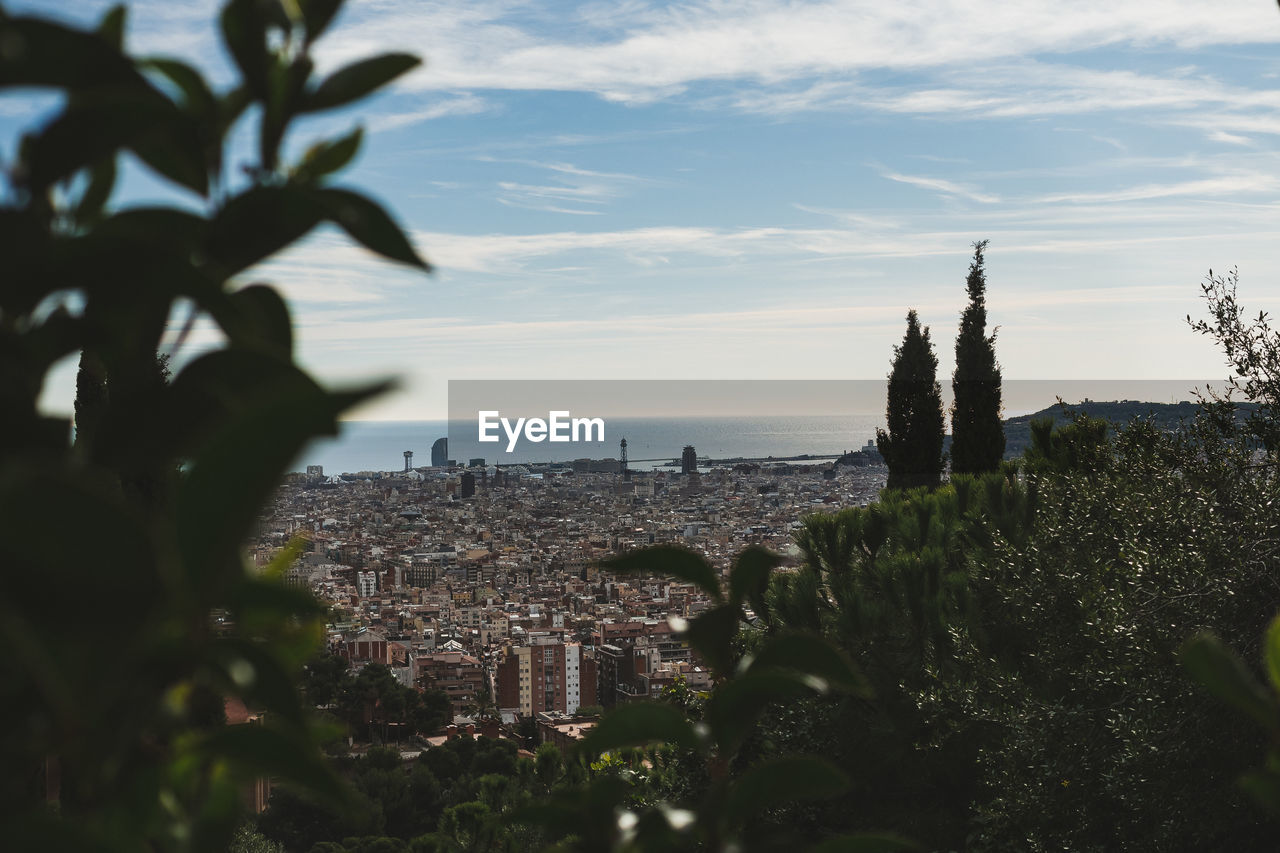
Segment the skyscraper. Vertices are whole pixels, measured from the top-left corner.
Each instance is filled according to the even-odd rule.
[[[443,467],[447,465],[448,459],[448,442],[447,437],[443,437],[436,440],[432,446],[431,453],[431,465],[434,467]]]
[[[686,445],[683,449],[681,460],[681,470],[682,474],[687,475],[696,471],[697,467],[697,460],[696,451],[693,445]]]

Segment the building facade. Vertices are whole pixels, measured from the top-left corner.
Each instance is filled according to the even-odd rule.
[[[524,716],[532,716],[540,712],[557,712],[573,714],[581,707],[597,705],[595,660],[584,653],[583,647],[577,643],[549,643],[540,645],[511,648],[497,667],[498,704],[500,708],[515,710]]]
[[[477,658],[459,651],[441,651],[417,657],[415,661],[417,685],[425,689],[443,690],[450,699],[455,717],[462,714],[466,705],[473,703],[483,689],[485,678],[482,664]]]

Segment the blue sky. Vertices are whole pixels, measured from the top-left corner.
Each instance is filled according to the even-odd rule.
[[[343,182],[367,188],[391,207],[439,271],[426,278],[377,262],[328,231],[250,276],[277,282],[293,301],[303,360],[331,383],[398,374],[405,389],[358,414],[370,419],[441,418],[450,378],[881,378],[911,306],[932,329],[944,376],[949,373],[971,242],[988,237],[989,308],[1007,378],[1217,378],[1226,371],[1212,343],[1189,332],[1184,317],[1202,313],[1198,285],[1208,269],[1240,268],[1242,300],[1254,310],[1280,307],[1280,161],[1280,12],[1271,0],[1200,2],[784,2],[586,3],[351,0],[318,54],[325,70],[380,50],[408,50],[426,58],[426,66],[357,111],[313,120],[294,132],[295,148],[361,122],[368,133],[365,150]],[[215,41],[211,3],[132,3],[129,43],[136,51],[183,55],[225,82],[227,65]],[[0,154],[8,154],[16,129],[38,122],[47,102],[23,97],[0,100]],[[8,3],[8,7],[92,20],[106,3]],[[168,189],[136,169],[125,187],[125,202],[169,194]],[[48,388],[48,407],[70,409],[69,367]]]

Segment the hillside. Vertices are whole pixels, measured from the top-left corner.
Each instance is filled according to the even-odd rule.
[[[1056,424],[1070,421],[1070,412],[1080,412],[1118,424],[1125,424],[1136,418],[1151,418],[1162,430],[1171,430],[1194,417],[1199,404],[1188,401],[1173,403],[1155,403],[1129,400],[1117,401],[1095,401],[1087,399],[1081,403],[1061,405],[1057,404],[1034,413],[1006,419],[1004,423],[1006,439],[1005,459],[1021,456],[1030,444],[1030,424],[1034,420],[1050,417],[1054,418]],[[1242,417],[1254,408],[1251,404],[1240,404],[1238,415]]]

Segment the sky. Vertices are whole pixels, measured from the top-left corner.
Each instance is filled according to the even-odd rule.
[[[293,133],[291,151],[362,124],[367,134],[362,154],[340,183],[366,190],[391,208],[437,271],[429,277],[381,262],[328,229],[246,277],[278,284],[292,302],[302,361],[330,385],[397,375],[402,390],[358,411],[360,419],[442,419],[449,379],[882,379],[913,307],[931,329],[942,378],[949,377],[972,242],[987,238],[988,308],[1005,377],[1020,379],[1212,379],[1228,372],[1213,342],[1190,331],[1185,317],[1205,315],[1199,286],[1208,272],[1239,268],[1241,299],[1251,311],[1280,309],[1280,48],[1280,11],[1271,0],[826,2],[767,0],[579,3],[421,0],[351,0],[316,53],[322,73],[376,52],[404,50],[424,57],[424,66],[360,107],[303,122]],[[139,53],[176,55],[198,64],[224,87],[232,77],[215,36],[213,3],[132,3],[127,45]],[[9,157],[15,135],[50,114],[48,96],[0,97],[0,157]],[[108,6],[95,0],[5,2],[7,8],[90,22]],[[177,198],[173,190],[139,168],[131,168],[118,204]],[[75,366],[67,363],[48,383],[45,407],[69,412]],[[217,340],[205,327],[178,357]]]

